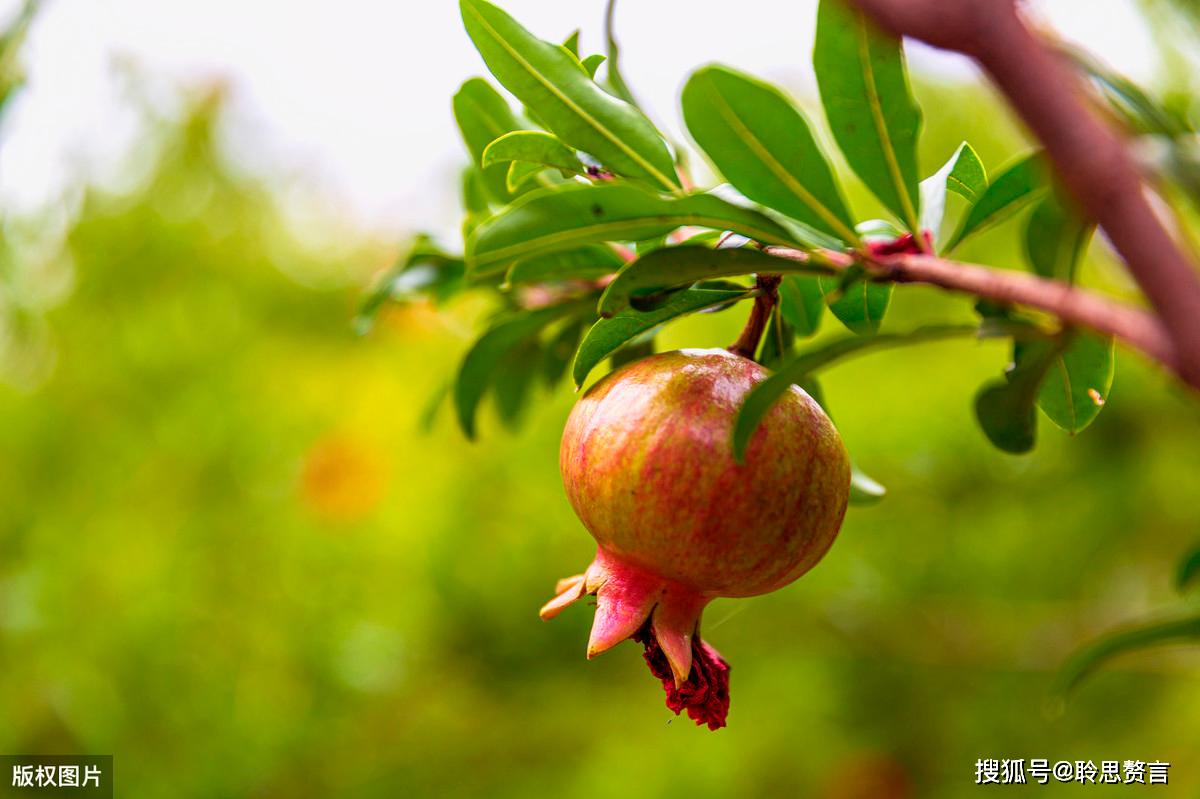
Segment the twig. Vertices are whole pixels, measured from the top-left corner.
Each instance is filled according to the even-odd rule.
[[[1027,273],[997,269],[951,261],[920,254],[901,254],[877,258],[867,266],[873,280],[903,283],[922,283],[1003,303],[1022,305],[1052,314],[1066,324],[1081,326],[1112,336],[1172,370],[1196,388],[1200,388],[1200,382],[1189,380],[1180,372],[1175,349],[1161,321],[1151,313],[1115,301],[1089,291]],[[777,257],[806,261],[810,257],[806,252],[770,246],[765,252]],[[852,255],[828,251],[823,253],[824,260],[844,269],[855,262]]]
[[[1058,313],[1050,304],[1073,313],[1077,319],[1062,318],[1115,334],[1172,368],[1185,382],[1200,389],[1200,276],[1152,210],[1140,172],[1120,136],[1089,105],[1083,85],[1074,71],[1023,23],[1012,0],[850,0],[886,28],[971,57],[982,66],[1041,143],[1061,180],[1081,206],[1103,229],[1156,312],[1158,320],[1148,320],[1142,313],[1091,299],[1081,304],[1078,293],[1055,288],[1060,297],[1049,303],[1050,287],[1042,286],[1021,302]],[[904,259],[909,268],[939,284],[949,276],[930,263]],[[1117,319],[1106,322],[1095,315],[1100,311],[1120,313]],[[1030,280],[1003,280],[1006,291]]]
[[[728,348],[731,353],[750,359],[754,359],[761,338],[778,297],[777,290],[781,279],[781,275],[762,274],[757,276],[756,283],[759,292],[756,297],[747,322],[737,341]]]

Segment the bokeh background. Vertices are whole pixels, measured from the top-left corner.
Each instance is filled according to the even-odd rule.
[[[1118,625],[1179,613],[1189,603],[1171,587],[1176,562],[1200,535],[1200,405],[1135,356],[1121,352],[1111,402],[1093,426],[1072,440],[1043,420],[1038,450],[1018,458],[992,450],[972,421],[971,396],[1008,361],[1001,343],[948,342],[864,357],[833,369],[822,380],[831,410],[857,462],[890,490],[882,504],[850,511],[839,541],[815,572],[773,596],[715,603],[706,615],[705,634],[733,664],[730,727],[714,734],[671,716],[632,643],[585,662],[590,613],[581,606],[544,625],[535,616],[557,578],[580,570],[593,547],[562,496],[556,464],[558,436],[574,396],[565,388],[543,395],[514,433],[485,413],[482,442],[467,444],[436,398],[487,306],[471,296],[439,310],[420,304],[388,309],[370,336],[356,336],[351,319],[371,278],[395,259],[418,226],[434,228],[455,248],[455,157],[448,93],[479,70],[451,8],[380,13],[406,24],[369,42],[440,63],[442,42],[454,42],[456,71],[383,75],[342,36],[312,57],[334,66],[344,55],[370,78],[382,115],[330,101],[337,128],[364,129],[402,109],[405,124],[388,146],[420,155],[387,185],[357,184],[325,144],[264,166],[243,143],[287,152],[286,126],[243,88],[257,74],[221,50],[203,75],[172,73],[148,54],[107,64],[124,133],[94,150],[66,135],[81,117],[46,115],[46,85],[74,86],[58,37],[88,29],[84,4],[57,2],[34,20],[23,63],[30,78],[7,109],[0,165],[18,163],[40,131],[48,170],[4,171],[5,208],[0,239],[0,752],[115,753],[119,795],[132,797],[667,796],[957,797],[973,793],[976,758],[1169,760],[1172,796],[1200,796],[1195,717],[1200,713],[1200,659],[1186,647],[1125,656],[1086,682],[1063,709],[1046,701],[1055,672],[1075,648]],[[636,85],[646,72],[656,110],[672,125],[674,91],[690,69],[715,54],[790,84],[812,110],[806,72],[813,4],[797,3],[796,41],[785,44],[767,4],[749,5],[761,19],[731,26],[716,7],[685,12],[711,49],[679,62],[675,48],[653,50],[647,13],[630,8],[627,73]],[[1027,146],[1017,125],[967,68],[927,53],[913,58],[927,126],[920,155],[927,174],[968,138],[993,170]],[[547,38],[585,25],[584,42],[599,47],[600,5],[525,2],[508,7]],[[898,289],[885,328],[904,329],[919,319],[970,320],[970,302],[928,288]],[[1188,91],[1187,53],[1165,44],[1114,59],[1165,93]],[[1066,34],[1103,46],[1114,27],[1137,21],[1129,41],[1161,42],[1154,17],[1139,6],[1116,3]],[[662,335],[662,347],[728,345],[743,321],[738,311],[685,320]],[[1015,224],[978,237],[962,256],[1002,267],[1021,263]],[[1086,282],[1128,298],[1135,293],[1102,241],[1094,243],[1081,273]],[[240,31],[216,4],[231,42],[287,38],[288,20],[258,7]],[[1048,21],[1070,20],[1072,3],[1047,4]],[[174,29],[183,42],[191,4],[181,4]],[[447,85],[430,101],[418,85],[427,78]],[[851,182],[854,206],[869,212],[873,201]],[[371,8],[350,4],[363,31]]]

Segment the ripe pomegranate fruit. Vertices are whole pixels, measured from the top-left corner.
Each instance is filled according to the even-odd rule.
[[[631,363],[598,382],[581,398],[568,418],[561,445],[560,467],[569,501],[598,544],[597,556],[585,572],[559,581],[555,597],[540,610],[546,620],[585,595],[596,594],[597,607],[587,652],[589,658],[630,637],[642,643],[651,672],[663,682],[669,708],[715,730],[725,725],[729,702],[727,662],[698,635],[701,612],[714,597],[749,597],[782,588],[812,568],[829,549],[841,525],[849,495],[850,467],[841,438],[819,404],[795,386],[768,413],[752,438],[744,463],[735,463],[730,442],[734,420],[744,396],[769,373],[759,364],[725,350],[670,351]]]

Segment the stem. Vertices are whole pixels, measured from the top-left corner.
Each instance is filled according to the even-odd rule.
[[[995,269],[918,254],[901,254],[876,258],[867,265],[874,280],[902,283],[922,283],[1007,304],[1016,304],[1038,309],[1054,315],[1064,324],[1085,327],[1103,334],[1110,335],[1169,368],[1195,388],[1200,388],[1200,380],[1195,380],[1180,370],[1177,351],[1162,322],[1151,313],[1119,303],[1096,294],[1058,281],[1046,279],[1022,272]],[[771,246],[766,251],[773,256],[802,261],[809,261],[809,253]],[[841,268],[846,268],[856,261],[846,253],[822,252],[823,260]]]
[[[731,353],[753,360],[760,341],[778,297],[777,290],[782,276],[775,274],[761,274],[756,277],[756,287],[760,290],[756,297],[747,322],[738,339],[728,349]]]

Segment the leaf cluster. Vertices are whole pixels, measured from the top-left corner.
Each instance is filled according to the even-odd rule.
[[[827,124],[844,161],[888,213],[887,219],[865,219],[855,212],[808,115],[780,88],[725,65],[704,65],[688,78],[681,95],[683,117],[692,140],[725,184],[695,189],[687,172],[688,148],[668,140],[638,105],[620,69],[612,2],[607,10],[606,54],[581,57],[578,31],[561,43],[539,38],[488,0],[460,0],[463,23],[491,76],[470,78],[454,97],[453,110],[470,159],[463,178],[463,248],[460,255],[441,251],[424,237],[379,284],[359,316],[363,330],[384,303],[428,296],[439,302],[465,290],[494,294],[498,310],[461,363],[451,394],[463,432],[474,437],[478,407],[490,392],[504,421],[516,422],[535,382],[549,386],[567,374],[579,388],[606,358],[615,364],[653,352],[655,335],[663,326],[690,314],[722,311],[757,296],[756,275],[784,276],[757,359],[776,371],[744,403],[730,444],[740,458],[758,422],[789,384],[818,392],[816,373],[848,356],[951,336],[1010,337],[1013,360],[998,378],[981,387],[974,404],[981,430],[998,448],[1018,454],[1034,447],[1038,411],[1071,434],[1087,427],[1107,401],[1114,371],[1112,341],[989,303],[978,303],[976,325],[929,323],[909,331],[880,332],[896,288],[878,268],[877,257],[910,242],[913,250],[940,255],[1031,207],[1023,232],[1032,271],[1071,282],[1094,226],[1058,191],[1036,151],[1017,158],[992,178],[976,151],[965,142],[923,180],[917,156],[923,116],[911,90],[901,41],[873,27],[858,11],[838,0],[821,0],[812,61]],[[848,333],[814,341],[827,311]],[[864,476],[858,498],[878,497],[882,489]],[[953,227],[948,225],[951,194],[961,208]]]

